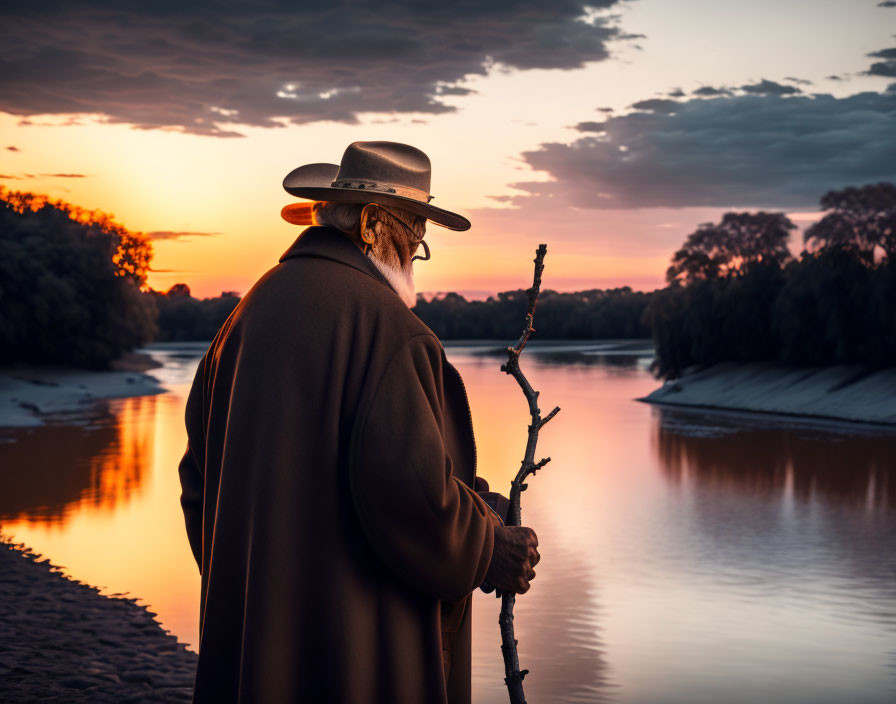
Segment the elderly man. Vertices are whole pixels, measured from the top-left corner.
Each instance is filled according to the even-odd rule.
[[[312,208],[284,208],[284,217],[299,223],[310,212],[313,223],[248,293],[222,327],[199,366],[186,407],[188,447],[179,468],[188,537],[201,572],[200,643],[194,702],[456,703],[470,701],[471,592],[485,582],[507,591],[526,592],[538,561],[537,541],[531,529],[505,527],[497,513],[475,492],[476,456],[469,406],[463,384],[435,335],[408,309],[415,301],[412,266],[429,220],[458,231],[470,227],[466,218],[429,204],[430,163],[423,151],[387,141],[350,144],[340,164],[311,164],[292,171],[283,182],[288,193],[314,201]]]

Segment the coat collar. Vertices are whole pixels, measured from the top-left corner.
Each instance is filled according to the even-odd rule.
[[[335,228],[327,226],[312,226],[305,229],[291,246],[280,258],[281,263],[288,259],[296,257],[315,257],[329,259],[352,267],[374,278],[395,291],[373,262],[344,234]]]

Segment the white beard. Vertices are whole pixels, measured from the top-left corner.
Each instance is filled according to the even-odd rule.
[[[413,263],[411,262],[405,267],[397,267],[374,255],[372,251],[367,255],[395,290],[403,301],[409,308],[413,308],[416,303],[416,295],[413,268]]]

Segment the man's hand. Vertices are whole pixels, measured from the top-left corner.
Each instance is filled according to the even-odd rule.
[[[531,581],[535,576],[534,566],[539,562],[540,556],[537,550],[538,541],[534,531],[526,527],[517,527],[495,526],[493,555],[486,577],[487,582],[499,590],[521,594],[528,591]]]

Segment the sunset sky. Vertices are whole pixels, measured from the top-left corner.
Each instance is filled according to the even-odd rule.
[[[474,227],[464,234],[428,226],[433,260],[416,265],[419,291],[454,290],[477,296],[527,285],[532,252],[540,241],[550,245],[544,286],[562,291],[628,285],[641,290],[660,286],[671,253],[696,226],[732,209],[783,209],[802,226],[817,216],[818,198],[828,189],[896,179],[896,0],[882,0],[631,0],[561,1],[514,0],[444,3],[427,0],[379,2],[118,2],[49,0],[0,9],[0,184],[111,212],[127,227],[152,234],[156,254],[149,284],[161,290],[183,280],[201,297],[227,290],[246,291],[277,259],[300,231],[279,218],[280,208],[295,200],[280,187],[284,174],[305,162],[338,162],[347,143],[358,140],[392,140],[416,145],[432,158],[434,204],[469,216]]]

